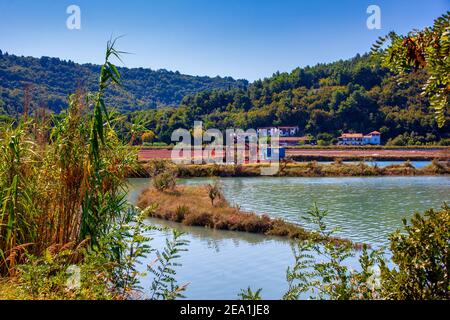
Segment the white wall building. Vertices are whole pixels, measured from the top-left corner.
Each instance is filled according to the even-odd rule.
[[[366,135],[361,134],[363,133],[345,133],[341,135],[338,139],[340,145],[380,145],[381,143],[381,136],[380,132],[376,131],[374,131]]]
[[[281,137],[292,137],[297,135],[299,131],[299,127],[297,126],[275,126],[273,127],[266,127],[258,128],[257,130],[258,136],[262,137],[265,136],[272,136],[277,134]]]

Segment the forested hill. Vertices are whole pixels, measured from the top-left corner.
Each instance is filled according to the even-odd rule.
[[[124,89],[116,88],[106,93],[108,105],[128,113],[127,121],[143,120],[148,129],[154,131],[160,141],[170,142],[171,133],[178,128],[191,128],[194,120],[203,120],[206,127],[224,128],[254,128],[271,125],[298,125],[302,134],[309,134],[325,144],[335,142],[335,138],[343,131],[369,132],[375,130],[381,131],[383,143],[388,142],[399,145],[442,143],[449,144],[449,118],[444,128],[438,128],[433,113],[420,91],[427,78],[424,70],[410,75],[400,86],[394,76],[367,55],[358,55],[352,59],[296,69],[288,73],[276,73],[271,77],[248,84],[245,80],[188,76],[175,72],[137,68],[133,69],[119,68],[124,84]],[[0,53],[0,114],[20,112],[23,105],[24,88],[30,83],[31,107],[43,105],[56,112],[66,107],[67,96],[79,87],[89,90],[95,90],[100,67],[92,64],[79,64],[54,58],[41,58],[21,57]]]
[[[393,75],[383,68],[368,55],[358,56],[352,59],[326,64],[320,64],[312,67],[298,68],[289,73],[276,73],[272,77],[257,81],[244,88],[236,88],[229,90],[216,90],[194,94],[184,98],[180,108],[171,110],[162,110],[145,112],[145,116],[150,120],[150,128],[156,128],[156,133],[164,140],[168,140],[171,131],[177,127],[191,127],[194,120],[202,119],[207,127],[223,129],[228,127],[251,128],[272,125],[298,125],[302,134],[309,134],[324,143],[336,142],[335,138],[342,132],[353,131],[366,133],[376,130],[381,131],[383,141],[401,145],[406,144],[427,144],[436,142],[448,137],[449,127],[438,128],[434,116],[425,97],[421,96],[421,88],[425,82],[426,76],[423,71],[411,74],[405,83],[399,85]]]
[[[43,104],[53,111],[58,112],[67,106],[67,96],[75,91],[77,87],[88,90],[95,90],[101,66],[90,64],[79,64],[54,58],[45,57],[39,58],[14,56],[0,51],[0,111],[11,113],[22,110],[24,89],[29,84],[33,84],[30,88],[32,99],[31,103],[36,105]],[[140,68],[119,68],[124,84],[123,90],[115,89],[107,94],[107,103],[123,111],[129,111],[154,108],[161,106],[175,106],[179,104],[184,96],[202,91],[221,88],[226,89],[236,87],[246,87],[248,83],[244,80],[235,80],[230,77],[209,77],[191,76],[165,70],[155,70]]]

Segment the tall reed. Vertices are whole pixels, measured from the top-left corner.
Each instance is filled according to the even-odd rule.
[[[86,93],[80,90],[69,96],[69,109],[61,116],[54,116],[50,122],[35,114],[35,118],[29,118],[25,115],[17,122],[2,125],[0,129],[0,275],[12,274],[17,263],[23,261],[25,250],[34,255],[40,255],[48,248],[61,248],[70,243],[79,243],[87,239],[94,248],[98,244],[99,238],[105,235],[127,206],[125,177],[136,168],[137,155],[132,149],[121,144],[114,131],[110,127],[108,114],[104,99],[104,92],[112,85],[120,85],[120,76],[116,67],[109,61],[113,57],[120,58],[120,52],[114,48],[115,41],[109,41],[107,47],[106,58],[101,70],[97,93]]]

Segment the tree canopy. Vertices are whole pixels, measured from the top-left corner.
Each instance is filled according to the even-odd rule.
[[[397,74],[400,81],[403,81],[406,74],[419,69],[424,69],[427,73],[427,80],[423,87],[423,93],[429,100],[431,105],[435,111],[439,126],[444,125],[449,107],[450,95],[450,10],[448,12],[435,20],[432,27],[428,27],[420,31],[416,30],[412,31],[405,36],[398,35],[393,32],[389,33],[386,37],[381,37],[374,45],[372,49],[373,53],[381,55],[383,66],[387,67]],[[391,41],[387,49],[383,50],[382,44]]]
[[[428,99],[421,95],[422,87],[426,82],[428,76],[426,70],[418,70],[413,73],[406,74],[404,84],[398,85],[391,72],[381,65],[381,61],[367,54],[328,64],[319,64],[312,67],[298,68],[289,73],[276,73],[271,77],[256,81],[245,87],[204,91],[184,97],[178,108],[163,108],[156,110],[139,111],[129,115],[130,118],[144,116],[148,121],[148,129],[152,129],[161,141],[170,142],[171,132],[178,128],[191,128],[195,120],[203,120],[205,128],[217,128],[223,130],[227,128],[254,128],[273,125],[292,125],[299,126],[301,134],[310,134],[328,143],[332,142],[341,132],[350,131],[367,133],[374,130],[381,131],[383,142],[400,145],[443,143],[447,143],[449,129],[445,127],[439,128],[433,113],[429,108]]]
[[[44,106],[57,113],[68,107],[67,96],[78,89],[89,91],[95,90],[98,75],[102,66],[91,64],[80,64],[55,58],[46,57],[38,58],[18,56],[0,52],[0,114],[15,114],[23,111],[24,90],[29,90],[32,97],[32,107]],[[191,76],[165,70],[154,70],[143,68],[118,68],[123,80],[123,86],[110,88],[105,93],[105,100],[108,105],[124,112],[168,106],[177,106],[186,95],[208,90],[221,88],[226,89],[234,87],[246,87],[247,80],[235,80],[230,77],[221,77]]]

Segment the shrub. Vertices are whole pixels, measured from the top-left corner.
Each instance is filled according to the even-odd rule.
[[[211,205],[214,206],[214,200],[217,198],[223,198],[222,190],[221,189],[220,182],[217,180],[215,180],[213,184],[207,184],[208,195],[211,201]]]
[[[163,172],[153,177],[152,180],[153,186],[159,191],[163,192],[167,190],[173,190],[176,186],[176,176],[171,172]]]
[[[141,139],[143,143],[152,144],[156,136],[154,132],[152,130],[148,130],[142,134]]]
[[[438,161],[437,159],[433,159],[432,163],[425,168],[431,169],[432,172],[436,174],[444,174],[448,171],[445,164]]]
[[[434,300],[440,299],[445,300],[450,299],[450,207],[445,203],[440,211],[428,210],[423,216],[417,213],[412,218],[409,226],[404,219],[404,232],[398,230],[390,236],[390,246],[395,267],[390,269],[381,250],[372,250],[366,246],[362,246],[362,251],[358,258],[359,265],[358,270],[352,270],[345,262],[352,257],[356,257],[354,248],[343,242],[326,242],[322,245],[318,245],[309,239],[292,244],[295,262],[293,266],[288,268],[287,272],[288,290],[282,298],[290,300],[299,298],[301,294],[311,294],[314,299],[326,299],[365,300],[369,299]],[[333,239],[324,222],[327,212],[319,210],[315,205],[305,218],[316,226],[315,234],[320,238],[327,237]],[[284,222],[276,219],[271,234],[287,235],[288,231],[284,227]],[[248,289],[245,293],[245,297],[254,298],[252,289]],[[260,299],[260,289],[257,295]]]
[[[182,206],[178,206],[175,212],[174,218],[173,221],[178,222],[182,222],[184,219],[189,213],[190,212],[189,207],[188,207],[185,205],[180,205]]]
[[[409,226],[404,218],[403,222],[405,233],[398,231],[390,236],[390,247],[393,255],[392,260],[398,267],[391,270],[384,265],[382,269],[383,287],[383,293],[386,298],[393,299],[450,299],[450,209],[446,203],[440,211],[429,210],[422,216],[416,212]]]
[[[154,159],[150,161],[149,161],[146,167],[146,171],[147,170],[149,175],[153,177],[159,174],[169,171],[174,171],[175,168],[168,162],[170,161],[159,159]]]

